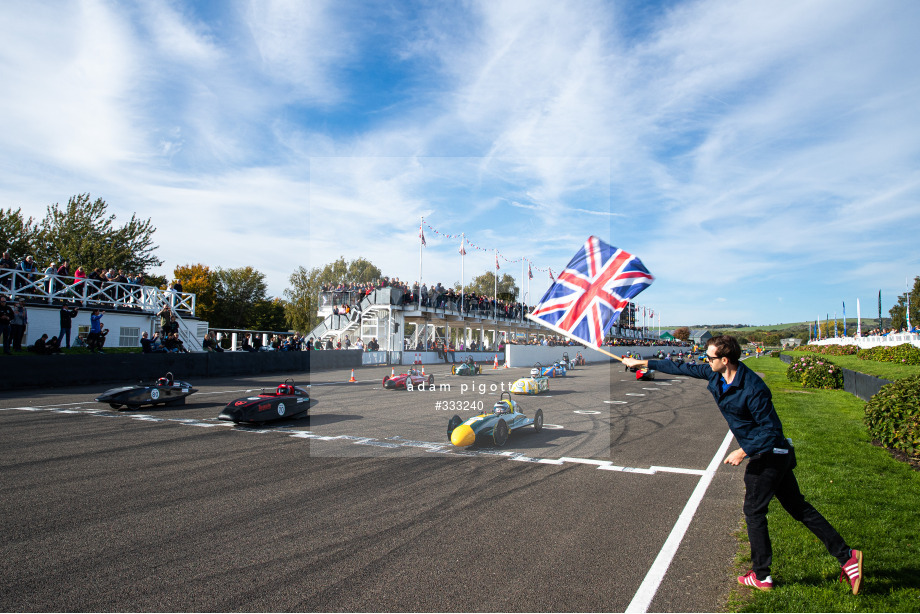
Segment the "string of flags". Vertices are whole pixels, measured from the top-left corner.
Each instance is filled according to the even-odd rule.
[[[550,279],[556,280],[550,267],[544,268],[533,265],[532,261],[523,257],[519,257],[514,259],[507,258],[494,248],[490,248],[475,244],[463,235],[453,234],[440,231],[429,224],[422,221],[419,228],[419,236],[421,241],[421,245],[427,247],[427,242],[425,236],[425,228],[436,235],[451,240],[462,239],[459,251],[460,255],[467,255],[465,245],[469,245],[474,250],[486,252],[493,252],[495,255],[495,269],[500,270],[499,259],[509,264],[515,264],[524,261],[528,262],[528,278],[533,280],[533,270],[540,272],[548,272]]]

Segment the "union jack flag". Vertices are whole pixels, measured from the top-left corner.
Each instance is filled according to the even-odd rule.
[[[606,331],[616,320],[629,301],[650,285],[654,278],[637,257],[623,250],[612,246],[592,235],[576,254],[548,290],[528,318],[564,335],[594,346],[601,345]]]
[[[421,241],[421,245],[423,246],[427,246],[422,226],[420,224],[420,234],[419,234]]]

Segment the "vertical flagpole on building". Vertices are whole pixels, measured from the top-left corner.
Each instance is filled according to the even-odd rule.
[[[846,319],[845,302],[842,302],[843,316],[843,336],[846,337],[847,335],[847,324]]]
[[[421,287],[424,283],[422,277],[422,258],[424,242],[423,227],[424,221],[423,216],[420,219],[420,231],[419,238],[420,236],[419,269],[419,292],[421,291]],[[419,305],[420,303],[420,296],[419,298]]]
[[[497,252],[497,249],[495,249],[495,263],[494,282],[493,305],[493,320],[497,320],[497,278],[499,267]],[[497,327],[496,330],[496,337],[495,341],[497,346]]]
[[[519,298],[518,302],[522,305],[521,310],[521,321],[523,324],[523,305],[524,283],[524,276],[525,258],[523,257],[521,258],[522,264],[522,273],[520,278],[521,284],[519,290]]]
[[[464,247],[465,239],[465,233],[461,233],[461,244],[460,248],[461,262],[461,313],[463,312],[464,298],[464,261],[465,251]]]

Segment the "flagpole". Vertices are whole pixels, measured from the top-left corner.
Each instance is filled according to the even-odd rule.
[[[461,233],[461,246],[460,250],[461,260],[461,307],[460,311],[462,316],[463,311],[464,299],[464,261],[465,251],[464,247],[465,239],[465,233]],[[464,329],[464,336],[466,332]]]
[[[524,275],[524,265],[525,267],[524,257],[521,258],[522,264],[522,274],[520,279],[521,281],[521,286],[519,290],[520,295],[519,298],[519,302],[523,305],[523,295],[524,289],[523,291]],[[522,307],[522,312],[521,321],[523,324],[523,306]]]
[[[493,320],[497,322],[496,314],[497,310],[497,276],[499,268],[497,252],[497,249],[495,249],[495,263],[494,282],[493,305]],[[497,344],[497,327],[496,329],[496,346]]]
[[[422,265],[423,243],[423,225],[424,221],[422,216],[420,219],[420,231],[419,264],[419,292],[421,291],[421,287],[423,283],[422,276]],[[419,298],[419,305],[420,303],[420,296]]]

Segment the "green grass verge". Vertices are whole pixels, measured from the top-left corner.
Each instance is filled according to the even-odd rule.
[[[794,357],[808,355],[821,356],[841,367],[862,373],[890,380],[894,380],[912,376],[920,375],[920,365],[907,365],[869,360],[860,360],[854,355],[848,355],[834,356],[810,352],[787,352],[782,353]]]
[[[774,498],[768,517],[774,552],[772,574],[777,587],[769,593],[738,587],[726,605],[732,612],[917,612],[920,608],[920,473],[893,459],[887,450],[872,445],[862,421],[865,402],[843,391],[805,389],[785,379],[786,364],[772,357],[746,361],[750,368],[764,374],[787,437],[795,442],[798,464],[795,474],[806,498],[834,525],[851,547],[865,551],[864,580],[859,596],[852,595],[847,584],[837,582],[840,566],[811,532],[790,517]],[[744,532],[737,557],[740,566],[750,553]]]

